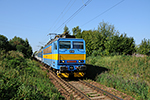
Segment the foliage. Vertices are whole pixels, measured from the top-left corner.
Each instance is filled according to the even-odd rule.
[[[16,50],[23,53],[25,58],[30,58],[32,54],[32,48],[29,44],[28,40],[27,39],[23,40],[22,38],[18,37],[15,36],[13,39],[11,39],[8,41],[7,37],[6,37],[2,35],[0,35],[0,51],[5,50],[7,53],[7,51]]]
[[[36,55],[38,51],[35,51],[33,54],[34,57]]]
[[[106,42],[105,44],[106,50],[110,53],[115,53],[116,52],[122,55],[122,54],[127,55],[127,54],[132,55],[135,51],[135,46],[134,39],[132,38],[128,38],[125,33],[124,36],[122,33],[119,37],[119,35],[115,35],[110,38],[110,41]]]
[[[69,29],[65,24],[64,31],[65,33],[66,31],[69,35],[70,33]]]
[[[141,54],[150,55],[150,39],[148,40],[144,38],[142,41],[142,42],[139,46],[137,50],[137,52]]]
[[[8,38],[0,34],[0,50],[6,49],[7,51],[8,49]]]
[[[150,69],[150,57],[146,56],[142,57],[129,56],[121,55],[123,56],[118,55],[120,56],[104,56],[106,57],[98,56],[93,56],[87,57],[87,63],[90,64],[102,67],[110,70],[109,71],[100,74],[96,77],[96,81],[107,86],[112,87],[130,95],[136,98],[137,99],[150,99],[150,73],[149,75]]]
[[[27,39],[23,40],[22,38],[18,37],[15,36],[12,40],[9,41],[9,43],[11,47],[10,51],[11,50],[16,50],[23,53],[25,55],[23,56],[27,58],[31,57],[32,53],[32,48],[29,44],[28,40]]]
[[[38,67],[41,66],[36,62],[30,59],[25,59],[23,56],[23,54],[17,51],[9,51],[6,55],[5,53],[5,58],[0,60],[0,95],[0,99],[4,100],[5,99],[39,99],[37,100],[46,99],[53,99],[57,100],[60,99],[64,99],[60,94],[58,91],[51,82],[48,77],[46,73],[47,72],[42,71],[42,69]]]
[[[76,28],[75,26],[72,30],[74,36],[75,35],[78,37],[76,38],[81,38],[82,37],[81,32],[81,30],[78,25]]]
[[[109,87],[113,87],[114,88],[119,89],[125,92],[126,93],[133,94],[135,94],[131,96],[133,96],[137,95],[138,97],[138,99],[148,99],[147,94],[148,96],[148,90],[149,88],[147,84],[145,83],[147,82],[142,81],[144,82],[134,79],[124,79],[124,77],[117,75],[111,75],[107,73],[104,73],[102,74],[97,77],[97,81],[104,84]]]
[[[82,38],[85,40],[86,44],[86,54],[89,55],[91,54],[93,50],[92,45],[93,44],[92,39],[92,31],[90,30],[88,31],[83,31],[82,34]],[[78,37],[78,36],[77,35],[77,37]]]
[[[104,56],[118,54],[123,54],[125,55],[130,54],[130,55],[135,52],[135,46],[134,39],[132,38],[127,37],[125,33],[125,35],[121,34],[119,37],[120,32],[116,31],[114,26],[104,22],[101,22],[99,25],[97,30],[92,30],[84,31],[83,30],[81,34],[81,28],[80,30],[79,26],[73,28],[72,30],[74,35],[76,35],[77,38],[83,38],[86,42],[86,50],[87,56],[93,55],[95,56],[97,55]]]

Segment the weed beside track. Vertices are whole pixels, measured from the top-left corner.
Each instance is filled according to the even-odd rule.
[[[98,82],[106,86],[111,87],[127,94],[137,99],[150,99],[150,73],[149,75],[150,69],[150,57],[146,56],[142,57],[128,56],[118,56],[100,57],[101,56],[94,57],[92,56],[87,58],[87,62],[88,64],[92,64],[94,66],[99,66],[99,68],[107,69],[102,72],[97,74],[93,79]],[[90,70],[91,74],[95,74],[95,72],[92,72],[91,69],[87,69],[87,74]],[[93,70],[95,69],[93,66]],[[97,68],[98,70],[98,67]]]

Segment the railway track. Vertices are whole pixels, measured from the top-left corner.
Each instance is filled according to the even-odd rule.
[[[75,87],[81,91],[82,91],[82,93],[86,94],[89,98],[89,100],[124,100],[120,98],[105,91],[97,87],[82,80],[78,80],[80,81],[76,81],[68,82],[71,84]]]
[[[65,81],[64,79],[57,77],[57,76],[53,71],[48,68],[46,68],[50,71],[49,72],[48,74],[52,77],[50,78],[54,78],[52,79],[55,80],[55,84],[56,84],[62,87],[59,91],[62,91],[63,88],[63,91],[64,92],[66,92],[68,96],[69,96],[71,97],[72,95],[72,99],[79,100],[124,100],[120,98],[105,91],[99,88],[94,86],[94,85],[88,83],[82,80],[72,81]]]
[[[84,81],[79,79],[80,80],[72,81],[65,81],[64,79],[57,77],[57,75],[51,70],[50,70],[48,66],[44,64],[43,66],[49,71],[48,74],[51,77],[48,77],[52,79],[50,80],[55,80],[55,82],[53,82],[53,84],[58,86],[59,89],[57,89],[61,92],[65,92],[66,94],[65,96],[67,100],[124,100],[114,95],[110,94],[110,93],[103,90],[95,86]]]

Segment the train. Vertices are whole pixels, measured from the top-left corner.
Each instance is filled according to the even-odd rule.
[[[58,35],[57,35],[46,44],[43,48],[44,49],[39,50],[36,54],[36,58],[42,62],[43,63],[49,66],[49,68],[53,70],[57,75],[58,77],[65,78],[69,78],[70,76],[77,77],[84,77],[86,69],[87,69],[86,64],[86,47],[84,39],[75,38],[75,36],[71,35],[70,35],[66,32],[62,33],[64,34]]]

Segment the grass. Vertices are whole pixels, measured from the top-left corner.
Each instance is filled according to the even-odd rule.
[[[101,56],[93,57],[92,56],[87,58],[87,64],[91,64],[97,66],[103,67],[107,69],[109,69],[109,71],[106,71],[97,75],[95,78],[96,81],[107,86],[112,87],[125,93],[132,96],[137,99],[150,99],[150,57],[146,56],[142,57],[126,56],[117,56],[99,57]]]
[[[47,72],[42,71],[42,69],[38,66],[40,66],[36,61],[29,59],[25,59],[20,52],[12,51],[4,55],[1,54],[0,57],[0,95],[0,99],[4,100],[5,99],[34,99],[38,100],[45,99],[49,99],[53,100],[64,99],[58,91],[51,82],[46,73]],[[8,54],[9,53],[11,54]]]

